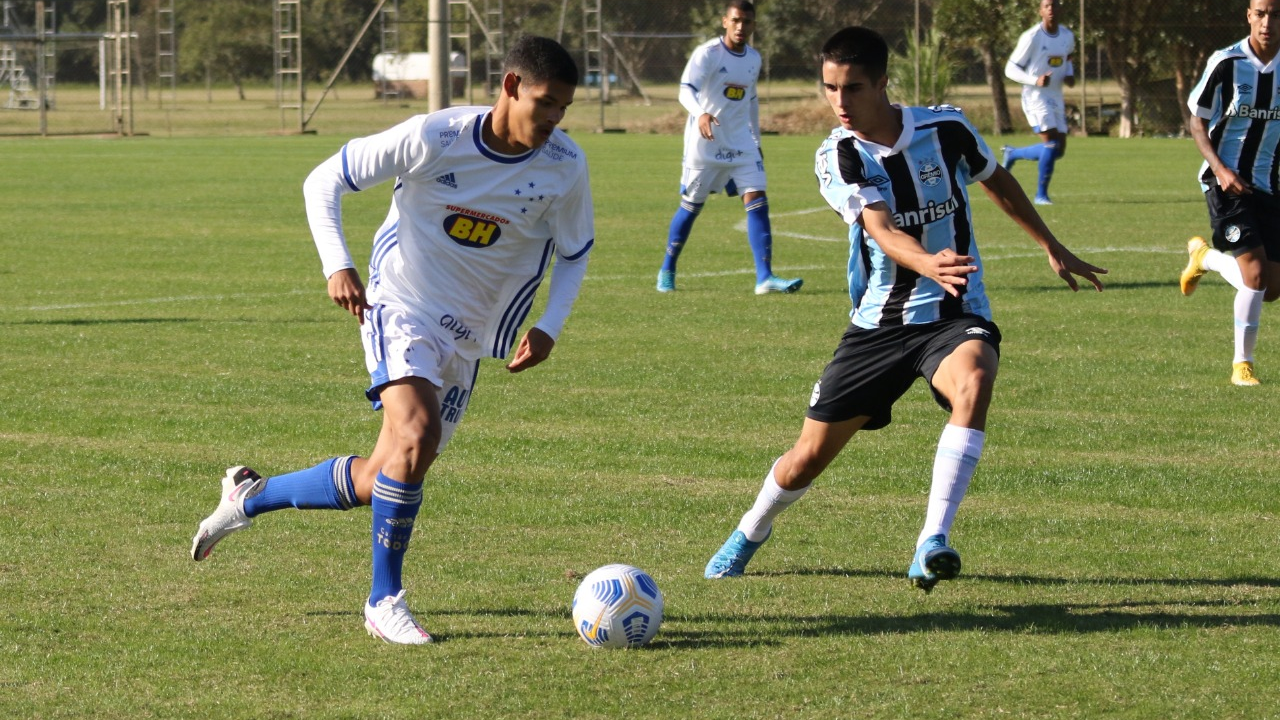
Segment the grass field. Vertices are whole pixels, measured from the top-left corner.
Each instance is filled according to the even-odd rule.
[[[801,503],[784,515],[745,578],[706,582],[701,569],[752,501],[765,471],[796,436],[810,390],[847,322],[844,228],[819,201],[811,171],[815,136],[767,139],[777,268],[806,278],[799,295],[755,297],[739,203],[716,197],[702,214],[681,264],[680,291],[667,297],[652,290],[678,181],[679,137],[574,134],[590,156],[599,235],[579,304],[548,364],[515,377],[488,363],[463,427],[431,473],[406,572],[410,604],[441,643],[405,650],[366,637],[359,609],[368,588],[369,513],[282,512],[264,516],[199,565],[186,554],[197,522],[212,509],[223,467],[244,462],[269,475],[370,448],[379,420],[360,395],[366,381],[354,323],[328,301],[301,207],[301,180],[344,136],[0,140],[0,302],[5,308],[0,373],[0,718],[1277,718],[1280,575],[1276,565],[1276,434],[1267,419],[1280,398],[1280,338],[1265,314],[1255,390],[1230,387],[1231,290],[1213,277],[1189,300],[1176,291],[1186,237],[1206,226],[1190,141],[1074,139],[1059,168],[1046,221],[1080,255],[1111,270],[1106,292],[1070,294],[1029,240],[982,198],[975,213],[992,299],[1006,341],[986,452],[954,532],[966,573],[927,596],[909,588],[904,574],[924,512],[928,473],[943,415],[920,384],[899,403],[890,429],[859,435]],[[575,637],[568,612],[577,577],[610,561],[648,569],[667,596],[667,619],[655,642],[641,651],[593,651]],[[385,187],[348,198],[345,223],[360,258],[387,205]]]

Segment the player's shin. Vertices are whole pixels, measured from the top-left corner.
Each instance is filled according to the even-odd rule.
[[[925,524],[918,539],[917,546],[933,535],[942,534],[949,537],[958,507],[966,493],[980,457],[986,433],[979,430],[948,424],[942,432],[935,457],[929,501]]]
[[[265,479],[265,485],[261,491],[245,500],[244,507],[246,516],[253,517],[263,513],[286,508],[347,510],[361,504],[356,497],[352,481],[351,465],[355,455],[330,459],[310,468]]]
[[[373,579],[369,604],[374,605],[385,598],[395,596],[403,589],[402,576],[403,561],[408,548],[416,517],[422,502],[422,485],[402,483],[388,478],[380,472],[376,478],[371,506],[373,511],[372,534],[372,573]]]
[[[777,465],[777,460],[768,474],[753,506],[742,518],[737,528],[752,542],[759,542],[768,537],[774,520],[780,513],[805,494],[809,486],[794,490],[786,490],[779,486],[774,474]]]
[[[746,206],[748,239],[753,255],[758,283],[768,280],[772,275],[771,259],[772,245],[771,223],[769,216],[767,199],[761,197]]]

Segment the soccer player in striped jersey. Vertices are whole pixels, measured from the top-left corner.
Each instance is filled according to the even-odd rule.
[[[1063,86],[1073,86],[1075,81],[1071,56],[1074,50],[1074,36],[1071,30],[1059,23],[1062,10],[1059,0],[1039,0],[1041,22],[1023,33],[1005,67],[1005,76],[1022,84],[1022,108],[1033,131],[1040,135],[1043,142],[1020,148],[1004,146],[1002,163],[1006,169],[1012,169],[1017,160],[1036,160],[1038,164],[1037,190],[1034,203],[1044,205],[1051,205],[1048,190],[1056,162],[1065,154],[1068,125],[1064,105]]]
[[[674,292],[677,261],[709,194],[723,190],[730,196],[741,193],[747,217],[747,233],[756,269],[755,294],[790,293],[799,290],[803,280],[778,278],[772,271],[772,238],[766,193],[766,179],[760,136],[758,99],[756,85],[761,63],[760,54],[747,44],[755,28],[755,6],[747,0],[729,0],[722,21],[725,35],[696,47],[682,74],[678,100],[690,112],[686,122],[680,205],[671,222],[664,261],[657,278],[658,292]]]
[[[841,123],[817,151],[815,169],[823,197],[850,227],[849,287],[853,302],[852,321],[812,393],[799,440],[772,465],[754,504],[704,570],[707,578],[739,576],[757,549],[771,536],[774,518],[801,496],[858,431],[880,429],[890,424],[892,406],[920,376],[926,379],[938,404],[950,414],[935,455],[927,515],[907,572],[911,584],[926,591],[960,573],[960,556],[948,543],[955,513],[967,489],[984,444],[987,415],[998,365],[1000,332],[990,316],[966,185],[976,182],[1046,253],[1051,269],[1076,291],[1078,275],[1101,291],[1098,275],[1107,272],[1077,258],[1052,235],[1015,179],[994,158],[990,150],[959,110],[951,107],[903,107],[891,104],[886,93],[888,49],[883,37],[868,28],[848,27],[834,34],[822,48],[822,81],[826,97]]]
[[[584,153],[557,127],[573,99],[579,73],[571,56],[554,40],[528,36],[518,39],[506,57],[501,90],[494,107],[458,107],[416,117],[377,135],[351,140],[310,174],[303,187],[308,217],[332,300],[358,320],[371,384],[365,395],[383,412],[381,432],[369,457],[338,457],[296,472],[265,478],[244,466],[228,469],[218,510],[201,523],[191,549],[194,560],[206,559],[216,543],[263,513],[286,508],[347,510],[362,504],[372,507],[372,588],[363,608],[367,632],[393,644],[422,644],[432,640],[405,604],[401,570],[423,494],[424,475],[451,438],[470,401],[481,357],[505,358],[515,348],[507,369],[514,374],[536,366],[549,356],[578,293],[594,240],[593,210]],[[346,246],[340,212],[342,196],[393,181],[389,214],[374,238],[366,288]],[[540,319],[515,343],[518,332],[549,269],[551,274],[546,307]]]
[[[1193,115],[1188,126],[1204,161],[1198,174],[1209,210],[1213,249],[1199,236],[1188,241],[1189,260],[1179,279],[1183,295],[1190,295],[1207,269],[1217,271],[1237,290],[1234,302],[1234,354],[1231,382],[1242,387],[1260,384],[1254,370],[1254,355],[1262,305],[1280,298],[1280,152],[1280,87],[1277,83],[1277,55],[1280,50],[1280,0],[1252,0],[1246,14],[1251,34],[1246,38],[1211,55],[1202,78],[1187,101]]]

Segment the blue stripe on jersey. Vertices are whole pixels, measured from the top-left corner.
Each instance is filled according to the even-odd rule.
[[[342,168],[344,181],[353,192],[359,192],[360,188],[355,183],[350,173],[347,151],[348,147],[345,143],[341,151]]]
[[[699,93],[699,88],[689,83],[682,83],[682,86],[690,88],[695,94],[695,95]]]
[[[544,248],[538,271],[518,292],[503,314],[491,353],[492,358],[505,358],[515,341],[515,336],[532,307],[534,297],[549,264],[554,241],[549,239]]]
[[[484,118],[479,118],[473,124],[473,141],[478,151],[486,158],[499,163],[508,164],[514,164],[522,162],[532,157],[539,150],[535,149],[518,156],[507,156],[498,154],[491,150],[484,144],[482,134],[482,127],[484,123]]]
[[[594,245],[594,239],[588,241],[582,250],[570,256],[562,256],[564,260],[573,261],[579,259],[587,253]]]
[[[375,239],[371,253],[369,264],[369,286],[375,286],[380,278],[380,267],[389,252],[398,245],[397,233],[398,225],[398,220],[381,235]]]

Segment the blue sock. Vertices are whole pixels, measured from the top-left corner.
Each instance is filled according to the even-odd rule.
[[[262,513],[288,508],[347,510],[361,504],[356,498],[351,473],[351,463],[355,456],[328,459],[311,468],[283,475],[268,478],[263,489],[255,495],[245,500],[244,507],[247,516],[254,517]]]
[[[422,501],[422,484],[412,485],[392,480],[379,472],[376,478],[371,505],[373,513],[372,534],[372,587],[369,600],[370,606],[386,597],[396,595],[402,588],[402,569],[414,523]]]
[[[695,220],[704,205],[689,203],[682,200],[679,207],[673,217],[669,229],[669,235],[665,258],[661,269],[664,271],[675,272],[678,258],[691,232]]]
[[[767,199],[761,196],[746,207],[748,240],[753,254],[757,276],[757,283],[763,282],[772,276],[771,261],[772,238]]]
[[[1040,160],[1043,153],[1044,143],[1039,143],[1034,145],[1018,148],[1012,148],[1008,155],[1011,160]]]
[[[1038,184],[1037,197],[1048,197],[1047,189],[1057,160],[1062,154],[1059,150],[1061,144],[1055,141],[1043,142],[1044,149],[1039,160],[1038,171]]]

